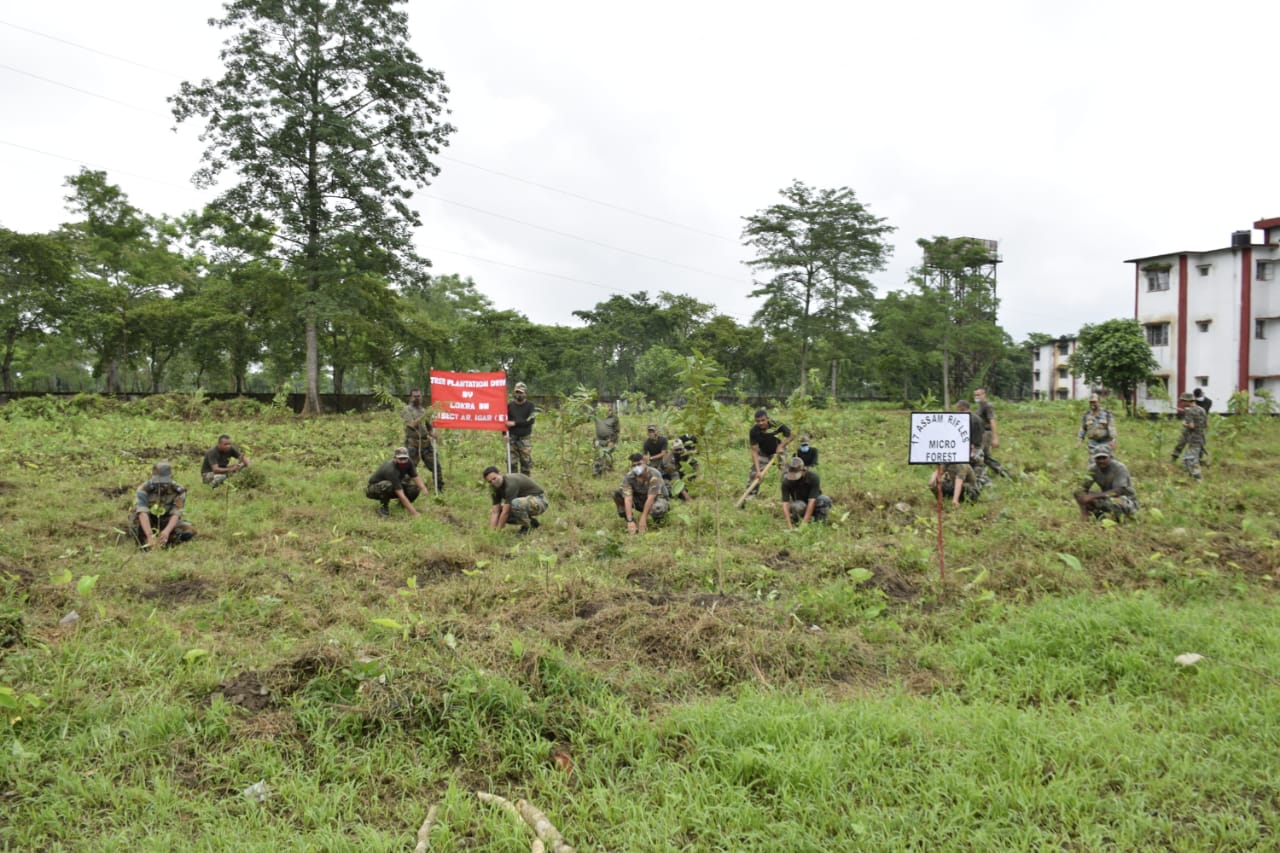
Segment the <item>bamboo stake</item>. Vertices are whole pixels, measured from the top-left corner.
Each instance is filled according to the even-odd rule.
[[[776,454],[772,456],[767,464],[753,480],[741,497],[735,504],[735,508],[741,507],[753,490],[759,486],[770,469],[779,457]]]

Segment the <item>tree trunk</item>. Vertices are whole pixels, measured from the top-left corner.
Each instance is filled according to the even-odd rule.
[[[314,309],[308,309],[305,321],[305,366],[306,398],[302,414],[311,415],[318,415],[322,412],[319,399],[318,380],[318,332]]]
[[[14,390],[12,383],[11,367],[16,341],[16,332],[11,330],[6,337],[6,346],[3,361],[0,365],[0,382],[5,393],[10,393]]]
[[[838,359],[832,359],[831,366],[831,400],[834,405],[837,399],[837,373]]]
[[[950,363],[948,347],[944,346],[942,353],[942,373],[943,395],[943,408],[947,411],[951,410],[950,393]]]

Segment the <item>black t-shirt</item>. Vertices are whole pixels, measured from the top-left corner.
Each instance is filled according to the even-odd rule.
[[[796,456],[802,460],[805,464],[806,468],[812,468],[818,465],[819,453],[817,448],[810,446],[807,450],[799,447],[796,452]]]
[[[749,439],[751,446],[759,448],[760,456],[771,456],[776,453],[780,442],[778,435],[788,439],[791,434],[790,428],[783,424],[770,420],[766,428],[762,429],[757,425],[753,425],[749,433]]]
[[[1206,396],[1202,396],[1195,399],[1195,401],[1207,414],[1210,410],[1212,405],[1212,400]]]
[[[668,439],[660,435],[657,435],[646,439],[643,445],[643,452],[652,458],[652,457],[664,452],[668,449]]]
[[[807,470],[801,478],[794,480],[784,476],[782,480],[781,490],[782,500],[786,502],[815,500],[821,496],[820,479],[818,473]]]
[[[509,401],[507,408],[507,419],[516,424],[508,430],[511,437],[523,438],[531,435],[536,407],[532,400],[527,399],[523,402]]]
[[[233,445],[224,455],[215,444],[205,455],[202,465],[201,474],[213,473],[213,465],[224,468],[228,467],[231,459],[241,459],[241,453]]]
[[[401,469],[393,459],[386,462],[375,471],[368,481],[370,485],[383,481],[390,481],[394,490],[403,490],[402,482],[412,482],[417,475],[416,467],[411,460]]]

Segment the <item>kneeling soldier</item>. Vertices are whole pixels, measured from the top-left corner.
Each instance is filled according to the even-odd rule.
[[[202,482],[216,488],[241,469],[249,467],[249,458],[233,445],[230,436],[226,434],[218,436],[217,444],[206,453],[202,465]]]
[[[781,491],[781,508],[789,529],[793,527],[793,523],[800,523],[813,521],[825,523],[832,505],[831,499],[821,493],[820,480],[817,472],[808,470],[803,460],[798,457],[792,457],[782,478]]]
[[[1082,521],[1108,515],[1118,522],[1134,514],[1139,507],[1126,465],[1113,459],[1110,449],[1104,446],[1099,446],[1093,450],[1093,464],[1090,468],[1082,489],[1075,494]],[[1095,484],[1101,489],[1093,493],[1092,488]]]
[[[628,532],[646,532],[647,522],[650,517],[656,522],[663,518],[669,509],[669,489],[659,470],[644,463],[644,454],[634,452],[630,457],[631,466],[624,478],[621,487],[612,495],[620,518],[627,520]],[[641,507],[637,518],[637,507]]]
[[[929,491],[937,493],[940,479],[942,496],[951,495],[953,505],[957,506],[963,501],[977,501],[981,489],[972,466],[966,463],[950,463],[941,467],[941,473],[936,468],[929,480]]]
[[[131,533],[140,546],[147,548],[153,547],[158,543],[162,547],[191,540],[195,534],[194,527],[181,519],[185,503],[186,489],[173,482],[170,462],[158,461],[153,465],[150,479],[138,487],[134,506],[130,513],[129,521]]]
[[[490,529],[501,529],[507,524],[520,525],[516,535],[526,535],[530,529],[539,527],[540,523],[536,517],[546,511],[548,504],[544,489],[528,476],[516,473],[502,474],[495,466],[489,466],[483,472],[483,477],[491,488],[492,508],[489,521]]]
[[[393,459],[383,464],[369,478],[365,493],[367,498],[379,501],[378,515],[385,517],[389,516],[389,503],[392,498],[396,498],[410,515],[419,517],[420,513],[411,504],[427,487],[417,472],[406,447],[400,447],[395,450]]]

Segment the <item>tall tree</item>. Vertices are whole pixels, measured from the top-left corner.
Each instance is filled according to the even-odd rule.
[[[4,347],[0,360],[0,387],[6,392],[13,392],[12,369],[14,356],[19,343],[48,331],[62,318],[66,290],[71,271],[70,254],[66,241],[57,235],[23,234],[0,227],[0,346]]]
[[[210,186],[227,170],[236,170],[239,182],[221,194],[215,204],[246,224],[259,214],[273,221],[272,245],[304,284],[298,309],[304,326],[307,413],[319,413],[319,330],[323,321],[340,312],[343,301],[334,294],[349,286],[343,272],[357,255],[365,271],[393,276],[412,255],[410,228],[421,222],[409,205],[412,192],[440,172],[432,161],[455,128],[441,119],[448,92],[442,72],[425,68],[409,44],[407,15],[398,9],[402,0],[227,0],[224,17],[212,25],[234,31],[219,54],[226,67],[220,80],[183,84],[171,101],[178,122],[199,116],[206,120],[204,165],[195,175],[196,184]]]
[[[799,375],[801,389],[807,381],[809,355],[814,338],[823,335],[838,339],[842,332],[857,328],[858,318],[871,307],[875,289],[868,275],[884,269],[893,249],[885,240],[896,229],[871,213],[849,188],[815,189],[797,181],[780,191],[784,200],[745,218],[742,241],[758,255],[745,263],[764,280],[756,280],[751,296],[766,299],[754,318],[774,335],[790,335],[800,342]]]
[[[1153,371],[1159,366],[1146,339],[1141,325],[1135,319],[1112,319],[1099,324],[1086,325],[1080,329],[1078,349],[1067,359],[1070,371],[1093,385],[1107,388],[1121,396],[1129,408],[1138,385],[1148,381]]]

